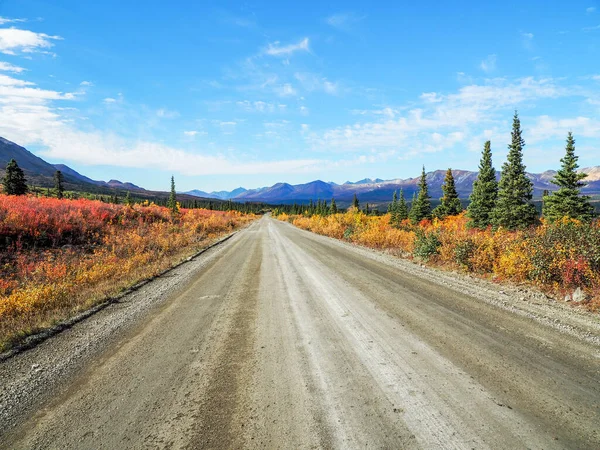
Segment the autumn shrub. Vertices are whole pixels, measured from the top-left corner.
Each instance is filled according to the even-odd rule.
[[[98,201],[6,196],[0,195],[0,351],[16,338],[35,331],[115,294],[139,280],[156,274],[178,261],[205,246],[213,239],[251,221],[255,217],[235,212],[223,212],[198,209],[182,209],[175,218],[167,208],[148,203],[130,206],[107,204]]]
[[[404,256],[417,257],[431,264],[457,269],[496,279],[521,283],[530,283],[561,296],[580,287],[586,294],[586,306],[593,310],[600,310],[600,221],[582,222],[567,218],[550,223],[543,222],[539,226],[517,231],[468,228],[465,213],[443,219],[425,220],[416,225],[407,220],[394,227],[390,226],[390,214],[374,217],[355,210],[328,216],[284,216],[284,219],[303,229],[370,247],[391,250]]]

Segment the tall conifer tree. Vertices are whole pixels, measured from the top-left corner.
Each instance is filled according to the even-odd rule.
[[[533,183],[527,178],[523,161],[523,149],[525,145],[517,112],[513,118],[513,126],[507,159],[502,168],[502,173],[498,188],[498,196],[496,205],[492,213],[492,223],[496,228],[501,227],[513,230],[519,228],[525,228],[533,224],[536,218],[536,211],[534,205],[530,203],[533,191]]]
[[[174,213],[178,212],[178,208],[176,196],[176,191],[174,177],[173,175],[171,178],[171,186],[170,195],[168,200],[167,207]]]
[[[388,205],[388,213],[390,213],[390,223],[394,226],[396,225],[397,221],[397,214],[398,202],[397,191],[393,191],[393,197],[392,201],[393,202]]]
[[[477,178],[473,184],[473,190],[470,197],[470,203],[468,207],[467,216],[470,219],[468,225],[473,228],[486,229],[492,222],[491,216],[496,204],[498,192],[498,184],[492,161],[491,142],[486,140],[479,167],[479,173]]]
[[[580,195],[580,189],[587,184],[581,180],[587,177],[587,174],[577,172],[578,166],[577,162],[578,158],[575,154],[575,139],[570,131],[567,137],[566,152],[565,156],[561,159],[561,168],[551,182],[560,188],[549,195],[544,197],[543,210],[543,216],[552,222],[563,217],[570,217],[575,219],[587,221],[592,218],[594,210],[593,206],[589,202],[589,197]]]
[[[57,170],[54,175],[54,179],[55,189],[57,196],[57,198],[61,199],[63,198],[64,190],[64,177],[61,171]]]
[[[404,220],[408,218],[408,214],[409,214],[407,205],[404,194],[403,189],[401,188],[397,207],[396,214],[398,224]]]
[[[431,197],[429,196],[424,165],[423,167],[421,177],[418,185],[419,187],[419,191],[410,211],[409,216],[413,223],[417,223],[424,219],[431,219]]]
[[[333,216],[333,214],[337,214],[338,212],[337,206],[334,198],[332,198],[330,208],[330,212]]]
[[[358,212],[359,208],[359,201],[357,196],[356,193],[354,193],[352,205]]]
[[[449,168],[446,173],[444,183],[442,186],[443,196],[440,200],[440,205],[433,210],[433,215],[441,219],[445,217],[459,214],[462,210],[462,206],[457,193],[455,183],[451,169]]]
[[[4,193],[8,195],[23,195],[28,192],[28,188],[23,170],[18,165],[14,159],[12,159],[7,163],[5,175],[2,181]]]

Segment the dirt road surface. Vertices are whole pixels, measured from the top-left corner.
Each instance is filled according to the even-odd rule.
[[[453,281],[453,276],[303,231],[266,216],[218,247],[143,287],[137,292],[35,348],[0,363],[0,448],[20,449],[171,448],[251,449],[374,448],[513,449],[600,448],[600,321],[590,315],[547,306],[476,286],[476,281]]]

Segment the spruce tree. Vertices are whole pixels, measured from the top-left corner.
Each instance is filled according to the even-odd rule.
[[[64,190],[64,177],[61,171],[57,170],[54,175],[54,181],[57,198],[61,199],[63,198]]]
[[[5,175],[2,181],[4,193],[8,195],[23,195],[27,193],[28,189],[24,173],[15,160],[12,159],[7,163]]]
[[[337,206],[334,198],[332,198],[330,208],[330,214],[337,214],[338,212]]]
[[[396,219],[398,224],[400,224],[403,220],[407,219],[409,214],[407,205],[402,187],[400,190],[400,194],[398,203],[396,211]]]
[[[587,221],[592,218],[594,210],[593,206],[589,202],[589,197],[580,195],[580,189],[587,184],[582,181],[588,174],[577,172],[578,166],[577,162],[578,158],[575,154],[575,139],[570,131],[567,137],[566,152],[565,156],[561,159],[561,168],[551,182],[559,187],[558,190],[544,197],[543,212],[544,217],[551,222],[566,217]]]
[[[492,163],[492,158],[491,145],[490,141],[486,141],[479,166],[479,171],[477,179],[473,182],[473,190],[470,196],[470,202],[467,212],[467,216],[469,219],[468,226],[473,228],[486,229],[492,222],[492,213],[496,203],[498,192],[498,183],[496,179],[495,170]]]
[[[411,208],[409,216],[413,223],[417,223],[422,220],[431,218],[431,201],[429,196],[424,165],[423,167],[421,177],[418,185],[419,187],[419,192]]]
[[[392,201],[393,202],[388,205],[388,213],[390,213],[390,225],[391,223],[394,227],[397,223],[397,218],[398,200],[397,191],[393,191],[393,197]]]
[[[131,191],[127,191],[127,193],[125,199],[125,203],[127,206],[131,206],[133,203],[130,192]]]
[[[359,201],[357,197],[356,193],[354,193],[352,205],[358,212],[359,209]]]
[[[528,227],[534,223],[536,218],[535,206],[531,202],[533,190],[533,183],[527,178],[524,165],[522,160],[524,143],[517,111],[513,118],[513,126],[507,161],[503,164],[501,177],[498,187],[498,195],[496,205],[492,213],[492,223],[495,228],[501,227],[511,230]]]
[[[178,213],[178,207],[176,197],[176,193],[174,177],[173,175],[171,178],[171,186],[170,195],[167,203],[167,207],[174,213]]]
[[[444,183],[442,186],[443,195],[440,201],[440,205],[434,209],[433,214],[436,217],[442,219],[448,216],[458,215],[462,210],[462,205],[460,201],[456,190],[455,183],[451,169],[449,168],[446,173]]]

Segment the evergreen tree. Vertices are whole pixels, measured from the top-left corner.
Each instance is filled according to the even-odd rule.
[[[337,206],[334,198],[332,198],[330,208],[330,214],[337,214],[338,212]]]
[[[12,159],[7,163],[5,175],[2,181],[4,193],[8,195],[23,195],[27,193],[28,189],[24,173],[15,160]]]
[[[407,204],[405,198],[404,193],[402,188],[401,187],[400,192],[399,200],[398,202],[396,212],[396,219],[398,224],[399,224],[404,220],[408,218],[409,213]]]
[[[64,177],[61,171],[57,170],[58,171],[55,171],[53,179],[54,179],[55,190],[56,192],[57,198],[61,199],[63,198],[64,190]]]
[[[128,190],[125,199],[125,204],[128,206],[132,206],[133,203],[130,192]]]
[[[477,178],[473,184],[473,190],[470,196],[470,203],[468,207],[467,216],[470,220],[467,224],[471,227],[483,229],[488,227],[492,222],[492,213],[496,203],[498,192],[498,183],[496,179],[495,170],[492,163],[492,158],[491,145],[490,141],[486,141],[479,166],[479,173]]]
[[[501,178],[498,187],[498,195],[496,205],[492,213],[492,223],[495,228],[502,227],[512,230],[527,227],[533,224],[536,218],[535,206],[531,202],[533,190],[533,183],[527,178],[524,165],[522,161],[524,142],[517,112],[515,111],[513,122],[512,137],[507,160],[503,165]]]
[[[440,201],[440,205],[433,210],[433,215],[441,219],[450,216],[459,214],[462,210],[462,205],[458,197],[456,190],[455,183],[451,169],[449,168],[446,173],[444,183],[442,186],[443,195]]]
[[[431,201],[429,196],[425,170],[424,165],[419,183],[419,192],[411,208],[409,216],[413,223],[417,223],[424,219],[428,219],[431,218]]]
[[[560,188],[549,195],[544,195],[543,214],[545,218],[552,222],[566,216],[576,219],[586,221],[592,218],[594,210],[593,206],[589,202],[589,196],[580,196],[580,189],[587,184],[582,181],[588,174],[577,172],[578,166],[577,162],[578,158],[575,154],[575,139],[570,131],[567,137],[566,154],[561,160],[561,168],[551,182]]]
[[[353,198],[352,207],[355,208],[358,212],[359,208],[359,201],[355,192]]]
[[[394,227],[397,223],[397,218],[398,200],[397,191],[393,191],[393,197],[392,201],[393,202],[388,205],[388,213],[390,213],[390,224]]]
[[[173,175],[171,178],[171,186],[170,195],[167,203],[167,207],[174,213],[178,213],[178,207],[176,197],[176,193],[174,177]]]

